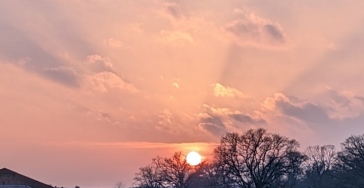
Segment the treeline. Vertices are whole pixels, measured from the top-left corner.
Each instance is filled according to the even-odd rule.
[[[155,157],[149,165],[139,169],[134,178],[135,186],[139,188],[164,188],[168,187],[173,188],[337,188],[364,188],[364,135],[356,136],[351,136],[344,141],[341,145],[341,151],[337,151],[333,145],[315,146],[310,146],[304,152],[298,151],[299,143],[295,140],[277,134],[269,133],[265,129],[250,129],[242,134],[232,133],[228,133],[222,137],[220,143],[214,150],[214,158],[210,161],[204,161],[196,166],[192,166],[187,163],[185,159],[185,155],[180,152],[176,152],[172,157],[168,158]]]

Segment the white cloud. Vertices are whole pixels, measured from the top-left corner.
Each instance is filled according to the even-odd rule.
[[[185,45],[194,43],[194,39],[193,38],[189,33],[179,30],[168,31],[166,30],[162,30],[160,33],[160,38],[162,42],[176,46],[185,46]]]
[[[329,97],[331,99],[327,101],[323,100],[321,101],[325,103],[325,104],[329,106],[332,110],[328,111],[329,116],[332,118],[342,119],[350,117],[356,117],[363,113],[364,109],[364,104],[362,100],[361,99],[362,97],[355,93],[347,90],[339,91],[329,88],[328,88],[326,92],[322,94],[325,95]]]
[[[267,97],[262,104],[262,106],[266,109],[270,110],[274,110],[276,106],[276,101],[282,101],[289,102],[289,98],[287,97],[282,93],[274,93],[272,97]]]
[[[130,23],[129,25],[133,31],[136,31],[138,33],[143,33],[144,30],[143,29],[140,23],[134,22],[136,23]]]
[[[100,67],[97,68],[111,69],[113,68],[113,64],[111,63],[109,58],[105,57],[103,57],[97,54],[93,54],[88,56],[86,61],[90,64],[96,65]]]
[[[101,72],[91,75],[87,75],[85,81],[86,79],[86,86],[90,87],[94,90],[96,90],[102,92],[107,92],[109,87],[110,88],[111,88],[123,90],[130,92],[139,92],[139,90],[135,88],[132,84],[127,83],[114,73],[106,71]]]
[[[119,40],[112,38],[108,38],[110,39],[104,40],[104,44],[109,47],[112,48],[118,48],[123,47],[123,42]]]
[[[158,115],[159,119],[159,122],[157,122],[161,125],[168,126],[170,126],[172,122],[171,123],[171,118],[172,114],[170,110],[166,109],[165,109]]]
[[[215,114],[221,116],[227,115],[230,111],[230,109],[228,108],[219,108],[210,106],[206,104],[203,104],[203,107],[206,112],[211,114]]]
[[[213,84],[214,95],[217,97],[245,97],[245,95],[240,91],[234,88],[226,86],[221,85],[223,84],[217,83],[215,84]]]
[[[234,13],[241,14],[244,12],[240,9],[236,8],[234,9]]]

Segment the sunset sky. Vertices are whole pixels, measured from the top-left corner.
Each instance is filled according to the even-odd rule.
[[[156,156],[169,157],[176,151],[187,152],[193,150],[200,152],[204,158],[211,158],[212,150],[226,132],[242,132],[251,128],[262,127],[272,132],[296,139],[301,143],[301,149],[311,145],[334,144],[338,147],[350,134],[364,134],[364,1],[320,0],[124,0],[2,0],[0,6],[0,167],[5,167],[46,183],[58,186],[71,187],[78,185],[82,188],[112,188],[120,180],[130,185],[137,169],[146,165]]]

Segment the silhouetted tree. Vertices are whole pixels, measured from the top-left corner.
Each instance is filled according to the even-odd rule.
[[[292,188],[299,187],[300,178],[302,178],[303,174],[302,163],[307,160],[307,156],[306,156],[301,153],[297,151],[293,151],[288,153],[287,159],[290,160],[291,167],[289,169],[287,174],[282,176],[275,182],[269,187],[280,188]]]
[[[339,177],[341,180],[341,187],[351,187],[355,188],[364,187],[364,135],[353,135],[346,139],[342,144],[342,151],[338,153],[338,158],[340,163],[338,169],[339,173]]]
[[[202,162],[198,165],[192,166],[187,163],[185,155],[180,152],[176,152],[171,158],[164,158],[158,157],[152,160],[152,164],[145,167],[140,168],[134,179],[137,186],[141,188],[157,188],[162,187],[185,188],[189,188],[200,179],[202,174],[202,170],[205,165],[205,162]]]
[[[135,184],[140,188],[160,188],[164,187],[163,184],[162,178],[160,176],[160,168],[159,170],[157,160],[161,160],[160,159],[158,156],[157,158],[153,159],[151,164],[148,165],[144,167],[139,168],[139,172],[136,173],[134,179]]]
[[[226,171],[221,164],[217,161],[213,161],[212,163],[206,163],[201,169],[199,174],[199,178],[193,185],[194,188],[212,188],[216,187],[221,188],[230,188],[230,184],[228,182],[226,175],[225,176]]]
[[[311,146],[306,149],[305,152],[307,159],[304,163],[305,178],[306,184],[307,182],[308,187],[314,188],[318,188],[333,187],[333,175],[334,171],[333,169],[336,164],[337,166],[337,153],[334,145],[326,145],[322,146]]]
[[[124,182],[120,181],[116,183],[114,188],[126,188],[126,184]]]
[[[286,186],[287,182],[291,179],[293,174],[298,173],[300,168],[301,163],[305,160],[305,156],[298,151],[299,143],[295,140],[284,137],[276,134],[267,133],[266,129],[254,129],[256,130],[251,129],[240,135],[236,133],[229,133],[222,137],[219,146],[214,151],[216,160],[220,162],[224,170],[224,174],[228,180],[227,183],[243,188],[264,188]]]

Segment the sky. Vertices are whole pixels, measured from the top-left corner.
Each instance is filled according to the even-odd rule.
[[[302,151],[306,146],[332,144],[337,146],[352,134],[364,134],[364,52],[364,11],[364,2],[359,0],[346,1],[342,0],[198,0],[31,0],[0,1],[0,168],[5,167],[43,182],[57,186],[89,188],[112,188],[120,180],[130,185],[139,167],[147,166],[155,156],[169,157],[176,151],[188,152],[194,150],[200,152],[204,158],[211,159],[213,149],[218,143],[221,136],[228,132],[242,133],[249,129],[259,127],[300,141]]]

